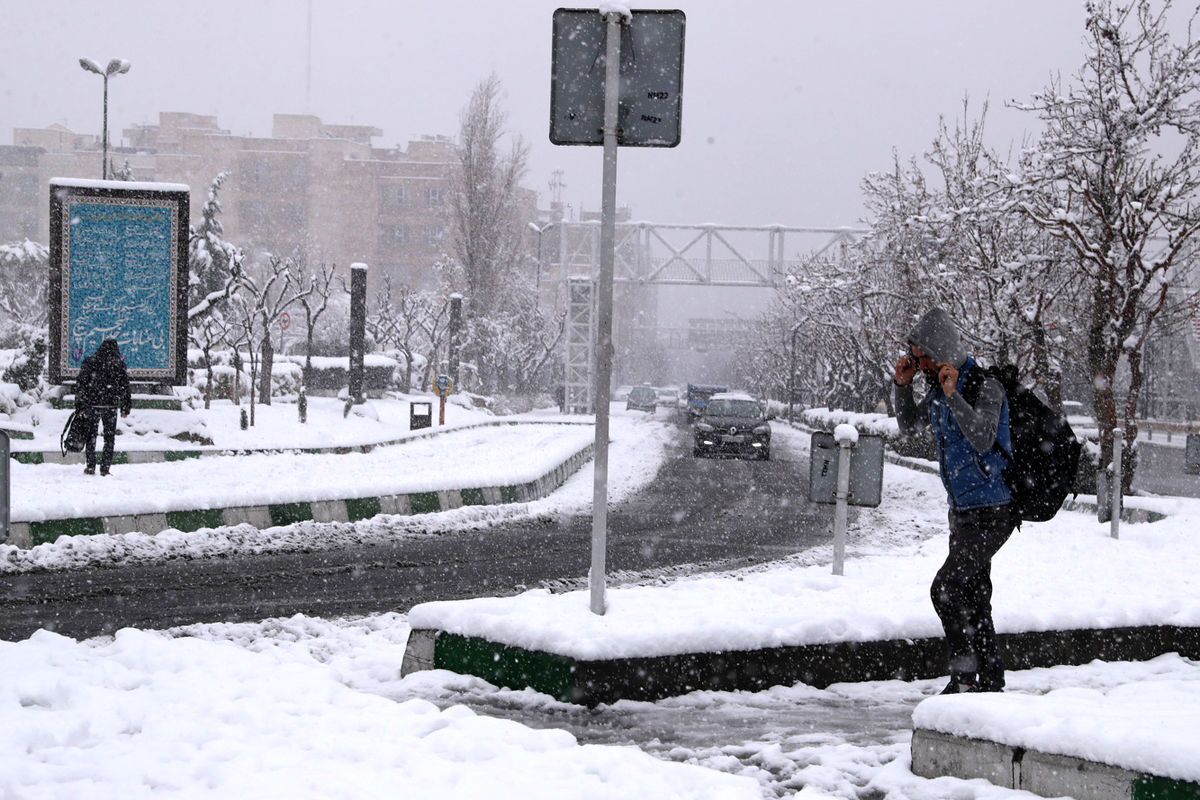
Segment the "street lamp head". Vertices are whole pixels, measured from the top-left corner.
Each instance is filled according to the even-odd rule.
[[[534,222],[530,221],[528,224],[528,228],[532,231],[540,235],[542,233],[542,229]]]
[[[105,70],[105,76],[111,76],[117,74],[123,74],[128,72],[131,66],[129,61],[122,59],[111,59]]]
[[[102,75],[106,74],[105,73],[96,62],[88,58],[81,58],[79,61],[80,66],[87,71]]]

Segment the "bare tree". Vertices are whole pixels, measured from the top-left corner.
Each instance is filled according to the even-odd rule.
[[[1113,428],[1122,425],[1129,449],[1135,445],[1138,429],[1135,410],[1143,378],[1142,358],[1145,342],[1157,320],[1179,303],[1195,303],[1195,293],[1176,293],[1181,259],[1194,244],[1200,224],[1200,167],[1200,46],[1190,36],[1175,44],[1166,30],[1170,0],[1155,12],[1148,0],[1120,6],[1110,0],[1087,3],[1087,58],[1069,86],[1056,79],[1029,103],[1018,106],[1039,115],[1045,127],[1036,147],[1023,154],[1018,208],[1073,251],[1079,279],[1085,282],[1091,300],[1087,352],[1095,387],[1094,406],[1101,439],[1102,464],[1111,462]],[[1129,366],[1130,382],[1121,397],[1115,379],[1123,357]],[[1130,466],[1122,478],[1127,490],[1134,474]]]
[[[306,317],[306,355],[304,371],[305,384],[307,383],[312,369],[312,357],[315,331],[317,323],[328,307],[331,295],[331,287],[337,266],[321,263],[318,273],[310,275],[310,293],[299,300],[304,309]]]
[[[258,377],[260,384],[258,388],[259,401],[265,405],[271,405],[271,387],[274,351],[270,332],[281,316],[290,306],[309,297],[315,289],[311,282],[306,288],[296,262],[290,258],[286,259],[270,255],[257,281],[248,275],[244,279],[249,312],[256,319],[256,325],[243,326],[252,341],[256,339],[260,350],[261,372]],[[257,366],[252,352],[252,369]]]
[[[204,400],[206,410],[210,408],[213,394],[214,376],[212,361],[212,350],[223,344],[228,344],[231,337],[231,324],[223,310],[205,315],[199,323],[189,326],[189,340],[202,352],[206,373]]]

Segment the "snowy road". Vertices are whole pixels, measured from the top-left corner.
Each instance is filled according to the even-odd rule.
[[[166,562],[9,575],[0,586],[0,638],[19,639],[42,627],[76,637],[111,632],[122,627],[159,628],[195,622],[255,620],[298,613],[327,616],[405,609],[425,600],[508,594],[539,583],[575,586],[586,573],[591,519],[576,512],[538,516],[500,524],[480,518],[471,530],[436,531],[420,518],[382,517],[353,526],[309,523],[292,526],[313,544],[303,551],[216,558],[179,558]],[[646,489],[617,504],[610,515],[609,564],[621,579],[697,565],[735,567],[779,558],[828,541],[829,508],[810,505],[805,498],[808,462],[802,437],[780,430],[772,462],[693,459],[685,430],[654,425],[671,442],[667,460]],[[559,493],[590,492],[591,471],[587,469],[573,477]],[[344,546],[318,547],[322,535],[335,539],[354,527]],[[254,531],[227,530],[229,536],[254,535]],[[645,431],[646,447],[656,446]]]

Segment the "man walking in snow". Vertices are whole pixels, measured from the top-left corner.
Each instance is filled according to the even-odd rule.
[[[102,342],[95,353],[82,361],[76,384],[76,410],[87,422],[85,452],[86,464],[84,474],[93,475],[96,470],[96,438],[101,422],[103,426],[104,445],[100,465],[101,476],[109,474],[114,451],[118,408],[122,417],[127,417],[131,408],[131,389],[127,369],[116,340],[109,337]]]
[[[999,382],[988,375],[963,348],[957,327],[945,311],[934,307],[920,321],[908,337],[909,350],[895,365],[894,379],[897,415],[901,433],[911,435],[929,427],[936,444],[940,475],[947,492],[949,505],[949,555],[931,585],[931,599],[944,628],[949,658],[950,681],[943,693],[1001,691],[1004,685],[1004,667],[997,648],[991,610],[992,583],[990,574],[992,557],[1007,540],[1019,520],[1011,508],[1012,498],[1002,474],[1012,451],[1006,394]],[[912,381],[919,369],[926,376],[929,388],[919,403],[914,400]],[[970,381],[978,391],[970,404],[962,395]]]

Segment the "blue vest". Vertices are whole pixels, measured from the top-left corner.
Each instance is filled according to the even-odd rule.
[[[965,437],[958,425],[940,385],[935,381],[930,391],[929,418],[938,453],[941,479],[947,491],[950,507],[959,510],[1008,504],[1012,501],[1011,493],[1003,478],[1002,472],[1012,451],[1007,397],[1002,404],[996,431],[996,445],[984,454],[978,453]],[[968,357],[960,371],[955,391],[961,394],[971,371],[979,368],[973,357]]]

